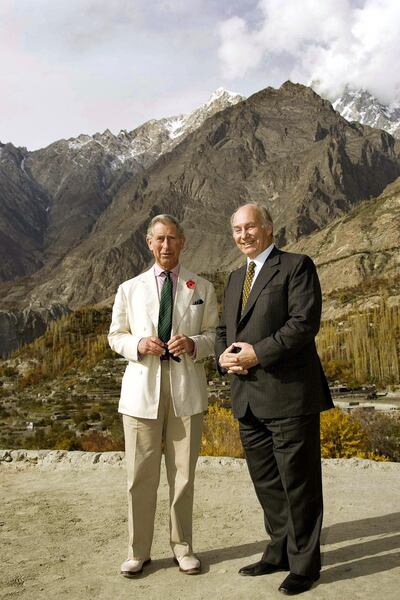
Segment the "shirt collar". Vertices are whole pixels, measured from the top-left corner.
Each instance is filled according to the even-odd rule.
[[[161,266],[156,263],[155,263],[153,269],[154,267],[154,272],[156,277],[158,277],[164,274],[165,270]],[[178,263],[174,268],[169,271],[177,278],[179,274],[180,265]]]
[[[274,247],[274,243],[272,243],[262,252],[254,258],[250,259],[251,258],[247,257],[247,268],[250,262],[254,262],[256,265],[256,267],[261,267],[267,259]]]

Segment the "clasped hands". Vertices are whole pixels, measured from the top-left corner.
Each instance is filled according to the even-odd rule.
[[[165,354],[168,348],[169,353],[175,356],[179,356],[185,353],[190,354],[194,353],[194,341],[190,338],[182,334],[176,334],[166,343],[165,343],[157,337],[153,336],[145,337],[140,340],[138,346],[138,351],[140,355],[146,355],[148,354],[161,356]]]
[[[244,342],[236,342],[230,345],[219,357],[219,363],[222,368],[226,369],[229,374],[233,374],[242,375],[247,374],[249,369],[257,365],[259,361],[251,344]],[[239,351],[233,350],[240,347]]]

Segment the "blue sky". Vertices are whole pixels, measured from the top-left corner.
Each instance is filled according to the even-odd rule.
[[[247,96],[267,86],[279,87],[287,79],[313,85],[322,95],[333,97],[340,93],[346,83],[356,87],[366,87],[387,103],[400,98],[400,70],[396,66],[400,52],[400,4],[397,0],[147,0],[0,0],[0,141],[35,149],[58,139],[109,129],[115,133],[122,129],[130,130],[147,120],[189,111],[206,101],[215,89],[222,86]]]

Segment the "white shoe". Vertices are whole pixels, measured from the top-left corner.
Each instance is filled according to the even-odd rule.
[[[134,577],[141,573],[143,569],[143,567],[151,562],[150,558],[146,560],[129,559],[122,563],[121,568],[121,574],[126,577]]]
[[[182,557],[175,557],[174,559],[175,563],[179,565],[179,570],[184,573],[192,575],[200,573],[201,569],[201,564],[199,559],[195,555],[191,554],[192,555],[186,555]]]

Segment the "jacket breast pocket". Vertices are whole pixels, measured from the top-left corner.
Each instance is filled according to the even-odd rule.
[[[204,303],[202,304],[191,305],[190,304],[188,314],[190,327],[191,331],[196,333],[200,330],[204,312]]]
[[[193,313],[191,314],[202,314],[204,310],[204,303],[200,303],[202,304],[192,304],[189,306],[189,310]]]
[[[284,284],[276,284],[274,285],[270,285],[265,288],[261,291],[260,296],[267,296],[271,294],[283,293],[285,289],[285,288]]]

